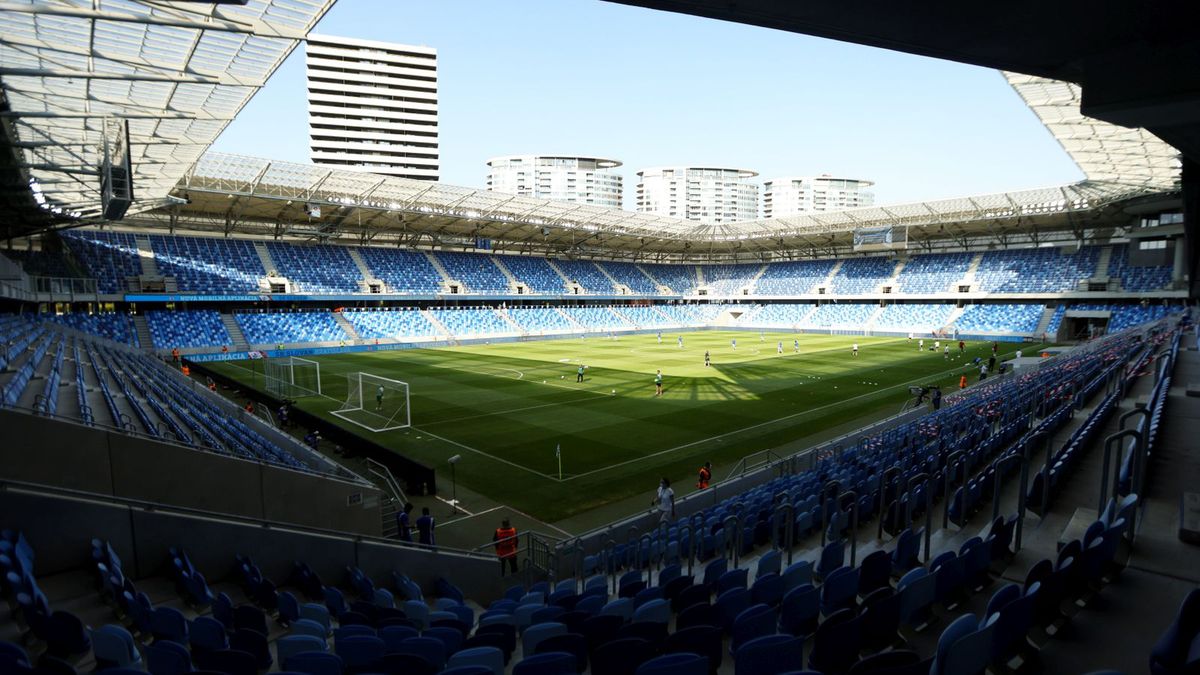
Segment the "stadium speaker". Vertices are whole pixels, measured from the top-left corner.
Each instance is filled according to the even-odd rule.
[[[101,184],[101,205],[104,218],[110,220],[119,220],[124,216],[133,200],[132,163],[129,140],[128,120],[109,118],[104,120],[103,144],[100,170]]]
[[[321,210],[320,205],[313,203],[305,203],[304,208],[305,212],[308,217],[319,218],[321,215]]]

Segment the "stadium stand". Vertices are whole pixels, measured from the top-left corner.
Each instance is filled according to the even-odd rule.
[[[1155,291],[1167,287],[1171,282],[1172,268],[1168,266],[1133,266],[1128,263],[1129,245],[1114,245],[1112,249],[1108,270],[1108,277],[1121,280],[1121,290],[1134,292]]]
[[[234,317],[249,343],[253,345],[269,345],[311,342],[339,342],[348,339],[346,332],[338,325],[329,311],[300,311],[296,312],[268,313],[235,312]]]
[[[778,296],[791,295],[799,295],[815,293],[816,287],[826,280],[836,264],[836,260],[794,261],[767,264],[766,270],[756,283],[755,290],[757,294]]]
[[[2,254],[20,265],[25,273],[31,276],[60,277],[65,278],[76,278],[82,276],[75,266],[64,253],[39,250],[5,249]]]
[[[145,314],[154,347],[162,349],[206,347],[220,347],[230,345],[232,340],[225,325],[221,319],[219,312],[210,310],[173,311],[149,310]]]
[[[673,321],[653,307],[639,306],[613,308],[613,310],[630,324],[638,328],[664,328],[676,325]]]
[[[702,272],[705,282],[713,293],[719,295],[740,295],[743,289],[751,286],[755,276],[762,270],[762,265],[703,265]]]
[[[385,310],[365,310],[345,309],[342,314],[351,324],[360,337],[367,339],[389,339],[426,338],[436,336],[438,331],[419,310],[413,309]]]
[[[1045,307],[1039,304],[976,304],[967,306],[960,317],[954,322],[954,327],[963,333],[981,332],[986,333],[1031,333],[1036,330]]]
[[[212,294],[259,292],[260,282],[266,273],[251,241],[236,239],[220,239],[178,236],[151,235],[150,240],[160,274],[175,277],[179,291]]]
[[[558,295],[567,292],[562,278],[547,262],[545,258],[530,256],[507,256],[497,256],[511,274],[527,286],[530,292],[537,294],[551,294]]]
[[[696,265],[682,265],[648,264],[644,263],[639,266],[648,273],[660,285],[670,288],[674,294],[685,295],[694,293],[698,283],[698,279],[696,275]]]
[[[461,308],[457,309],[434,309],[428,310],[431,316],[449,330],[451,334],[456,336],[495,335],[515,332],[513,328],[495,310],[488,308]]]
[[[267,248],[278,273],[294,285],[294,292],[318,294],[359,292],[362,276],[351,257],[346,247],[327,245],[294,245],[275,241],[267,243]]]
[[[389,292],[419,294],[431,294],[441,291],[441,280],[439,274],[425,255],[419,252],[404,249],[369,247],[357,247],[356,250],[370,270],[387,285]]]
[[[126,233],[96,230],[71,230],[63,233],[63,240],[76,260],[80,262],[87,271],[88,275],[96,279],[99,291],[103,293],[117,293],[126,290],[126,277],[141,275],[142,271],[139,254],[134,235]]]
[[[568,307],[562,309],[572,320],[587,329],[596,330],[618,330],[631,327],[631,324],[609,307],[590,307]]]
[[[949,322],[954,306],[947,304],[893,304],[885,307],[875,319],[873,328],[917,330],[926,332],[940,330]]]
[[[636,265],[630,263],[609,261],[593,261],[610,275],[616,282],[628,286],[634,294],[655,295],[659,294],[655,285]]]
[[[127,345],[138,346],[138,340],[133,325],[132,320],[128,315],[110,312],[92,313],[73,312],[65,314],[45,314],[42,318],[73,329],[119,342]]]
[[[803,325],[808,323],[807,318],[817,307],[813,304],[801,304],[782,303],[762,305],[739,321],[740,325],[771,327],[791,327]]]
[[[881,257],[847,258],[832,279],[831,290],[832,294],[847,295],[858,295],[876,292],[879,286],[889,279],[897,264],[893,259]]]
[[[532,308],[511,308],[506,310],[509,317],[520,326],[522,330],[532,333],[544,333],[567,332],[575,330],[576,326],[562,313],[555,308],[545,307],[536,307]]]
[[[1099,255],[1099,247],[1089,246],[1072,253],[1063,253],[1059,248],[1044,248],[988,251],[984,254],[975,276],[981,290],[991,292],[1028,293],[1062,292],[1076,290],[1080,282],[1093,277]]]
[[[871,304],[835,304],[822,304],[807,317],[806,324],[817,327],[864,327],[879,306]]]
[[[585,260],[556,259],[554,263],[568,279],[580,285],[589,294],[611,295],[616,292],[613,284],[593,262]]]
[[[487,255],[472,254],[456,252],[439,251],[434,254],[449,275],[451,279],[464,284],[470,293],[506,293],[509,287],[508,279]]]
[[[973,255],[969,253],[948,253],[944,254],[932,254],[914,255],[907,261],[897,277],[897,292],[912,294],[929,294],[950,292],[952,284],[962,280],[968,271]]]

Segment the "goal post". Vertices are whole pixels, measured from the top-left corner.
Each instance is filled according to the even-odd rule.
[[[292,356],[292,357],[264,360],[264,379],[267,392],[279,398],[298,398],[310,396],[318,396],[322,394],[319,362]]]
[[[347,373],[347,396],[340,409],[332,411],[333,415],[374,432],[381,432],[411,427],[409,388],[408,383],[363,372]]]

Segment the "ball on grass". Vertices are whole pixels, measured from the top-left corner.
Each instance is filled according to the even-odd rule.
[[[614,395],[615,397],[616,392],[615,390],[616,389],[612,390],[611,395]]]

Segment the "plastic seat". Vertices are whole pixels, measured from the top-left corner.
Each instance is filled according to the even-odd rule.
[[[778,614],[774,608],[763,604],[750,606],[735,619],[732,629],[730,647],[731,653],[735,653],[740,645],[761,636],[776,633],[778,624]]]
[[[522,635],[522,641],[523,653],[527,655],[535,654],[539,643],[547,638],[559,635],[563,635],[567,633],[567,628],[564,624],[556,622],[550,622],[529,626]]]
[[[783,634],[759,636],[741,645],[734,653],[735,675],[776,675],[787,672],[796,665],[803,664],[803,639]]]
[[[999,615],[992,615],[981,628],[975,615],[967,614],[960,617],[950,624],[939,638],[936,654],[929,675],[982,675],[990,661],[994,624]]]
[[[286,664],[291,656],[298,654],[314,652],[326,652],[326,643],[322,638],[310,635],[288,635],[279,637],[275,642],[276,656],[277,663]]]
[[[823,615],[828,616],[843,609],[855,609],[859,582],[859,568],[842,567],[830,573],[826,578],[821,590],[821,611]]]
[[[374,670],[385,675],[435,675],[441,671],[426,659],[416,654],[410,653],[389,653],[381,657],[373,667]]]
[[[723,637],[721,629],[715,626],[701,625],[682,629],[668,635],[662,646],[663,654],[676,653],[694,653],[708,657],[709,666],[712,671],[719,670],[723,659]]]
[[[494,633],[478,633],[465,641],[460,652],[480,648],[493,648],[499,650],[503,661],[506,667],[512,656],[512,650],[508,649],[507,641],[504,636]]]
[[[330,633],[331,625],[331,619],[328,609],[323,605],[312,603],[305,603],[300,606],[299,611],[300,619],[312,621],[323,627],[326,634]]]
[[[248,653],[231,649],[227,649],[209,653],[196,663],[205,670],[213,670],[232,675],[258,675],[257,663],[254,656]],[[326,675],[326,673],[311,673],[311,675]],[[328,675],[340,675],[340,669],[337,673],[333,673]]]
[[[184,646],[170,641],[160,641],[145,647],[147,670],[153,675],[180,675],[192,671],[192,663],[190,654]]]
[[[928,573],[924,568],[915,568],[906,573],[901,579],[897,587],[897,593],[900,597],[900,606],[901,622],[915,628],[924,625],[929,616],[929,610],[935,599],[936,585],[936,578]]]
[[[706,602],[693,605],[678,614],[676,621],[676,630],[680,630],[694,626],[710,626],[721,627],[720,615],[715,607]]]
[[[754,604],[766,604],[772,606],[778,606],[784,596],[784,580],[778,573],[766,573],[757,577],[751,589],[751,599]]]
[[[151,616],[151,631],[156,640],[168,640],[184,644],[188,643],[188,622],[180,611],[171,607],[156,607]]]
[[[633,675],[639,666],[653,656],[653,647],[645,640],[631,638],[614,640],[606,643],[593,651],[591,657],[591,675]]]
[[[284,664],[285,670],[305,673],[309,675],[343,675],[343,664],[341,658],[336,655],[323,652],[306,652],[291,655]]]
[[[665,624],[669,623],[671,616],[671,609],[668,601],[661,599],[651,600],[635,610],[632,616],[632,621],[636,622],[643,621],[647,621],[661,623]]]
[[[787,567],[782,574],[785,590],[785,595],[793,589],[804,584],[810,584],[812,581],[812,566],[810,562],[806,561],[798,561]]]
[[[748,589],[748,570],[742,568],[727,571],[719,577],[716,583],[716,587],[715,592],[718,597],[727,591],[733,589]]]
[[[91,637],[93,652],[99,666],[104,667],[132,668],[137,669],[142,663],[141,655],[132,636],[127,630],[120,626],[114,625],[104,625],[91,631]]]
[[[444,644],[435,638],[421,637],[405,639],[394,653],[401,654],[412,654],[425,659],[438,670],[444,668],[447,658]]]
[[[657,651],[668,635],[668,629],[667,624],[655,622],[634,622],[621,627],[617,635],[617,639],[634,638],[645,640]]]
[[[1188,672],[1200,663],[1200,650],[1196,646],[1200,629],[1200,589],[1193,589],[1183,600],[1173,620],[1157,641],[1151,651],[1149,659],[1149,667],[1152,675],[1169,675],[1182,672]]]
[[[757,580],[768,574],[774,574],[779,575],[781,571],[782,556],[779,550],[772,550],[763,554],[760,558],[756,566],[755,580]]]
[[[243,629],[237,629],[230,637],[230,648],[234,650],[249,653],[254,657],[258,670],[268,670],[273,662],[266,635],[253,630]]]
[[[706,585],[701,584],[699,585],[691,585],[681,590],[679,594],[672,600],[672,608],[677,614],[696,604],[708,604],[711,597],[711,593],[710,588]]]
[[[588,659],[588,649],[587,640],[583,635],[574,633],[567,633],[548,637],[537,644],[535,653],[558,652],[570,653],[576,659],[576,673],[582,673],[587,669]]]
[[[898,631],[901,613],[901,597],[889,587],[877,589],[863,599],[860,614],[860,626],[862,638],[862,646],[868,651],[881,651],[899,640]]]
[[[561,652],[549,652],[525,657],[512,668],[512,675],[576,675],[576,659],[572,654]]]
[[[846,672],[857,659],[861,641],[859,619],[851,609],[844,609],[830,616],[818,626],[813,638],[812,652],[809,657],[809,668],[830,675],[835,675]]]
[[[270,635],[267,626],[265,613],[260,609],[251,605],[239,605],[233,609],[233,630],[241,629],[252,630],[264,636]]]
[[[879,549],[863,558],[859,567],[859,583],[858,594],[864,598],[874,591],[889,585],[892,567],[892,562],[888,552]]]
[[[460,650],[449,657],[447,661],[447,669],[468,666],[481,666],[486,668],[494,675],[504,675],[506,661],[502,650],[495,647],[474,647]]]
[[[781,605],[780,626],[783,631],[795,636],[809,636],[816,630],[820,612],[820,592],[810,584],[806,583],[789,591],[784,597]]]
[[[314,620],[308,619],[299,619],[291,624],[289,628],[290,634],[295,635],[307,635],[320,638],[324,645],[328,632],[326,628]]]
[[[845,563],[845,543],[841,541],[827,543],[822,550],[818,564],[815,570],[815,575],[819,578],[823,579],[836,570],[842,567]]]
[[[676,653],[660,656],[646,661],[636,669],[635,675],[708,675],[709,671],[708,659],[698,654],[684,653]]]
[[[750,606],[750,592],[743,588],[733,588],[720,595],[714,605],[720,618],[722,628],[727,632],[731,630],[734,622],[738,615]]]

